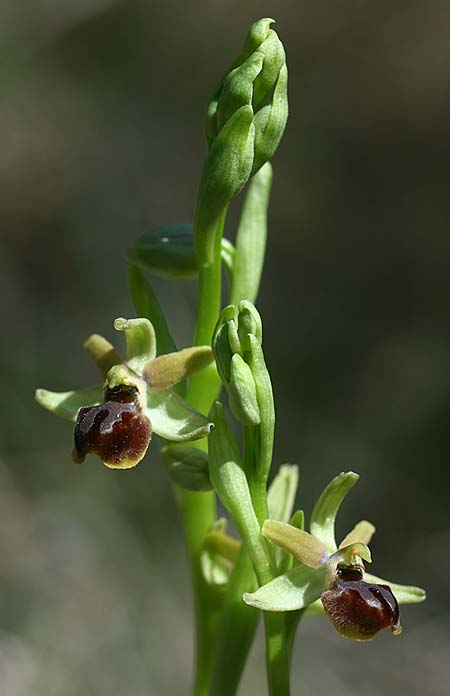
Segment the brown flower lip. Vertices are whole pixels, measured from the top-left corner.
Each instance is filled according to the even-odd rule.
[[[104,403],[98,406],[79,408],[74,433],[74,460],[81,463],[89,452],[96,455],[108,466],[119,468],[128,468],[138,463],[144,456],[151,438],[152,431],[150,422],[137,405],[135,392],[129,388],[106,389],[105,394],[106,399]]]
[[[322,594],[321,599],[325,610],[338,632],[345,637],[360,641],[370,640],[382,629],[390,627],[394,635],[398,635],[401,631],[398,603],[389,586],[368,583],[360,579],[355,579],[359,570],[355,567],[350,567],[346,569],[340,568],[334,585]]]

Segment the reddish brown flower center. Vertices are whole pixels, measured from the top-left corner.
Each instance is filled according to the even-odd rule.
[[[338,572],[338,578],[333,587],[323,593],[321,597],[324,608],[338,632],[347,637],[357,640],[367,640],[373,638],[377,632],[384,628],[390,627],[394,635],[400,632],[399,608],[397,601],[388,585],[371,584],[359,579],[350,579],[356,572],[352,566],[344,571],[344,577],[342,577],[342,567]]]
[[[88,453],[92,453],[98,456],[106,463],[113,466],[120,466],[128,462],[137,462],[142,458],[148,446],[152,433],[150,421],[137,406],[134,393],[128,389],[119,388],[115,390],[107,389],[105,395],[110,398],[98,406],[81,408],[78,413],[74,434],[75,453],[77,461],[82,462]]]

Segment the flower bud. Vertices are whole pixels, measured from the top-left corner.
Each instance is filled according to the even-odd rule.
[[[247,105],[253,108],[255,129],[252,174],[256,172],[262,165],[272,157],[283,135],[288,115],[286,58],[283,46],[276,32],[271,29],[272,19],[264,18],[254,23],[249,32],[240,55],[216,88],[207,109],[206,132],[209,147],[213,143],[226,123],[240,107]]]
[[[351,567],[346,569],[340,569],[336,583],[321,595],[322,604],[337,631],[345,637],[359,641],[371,640],[381,629],[390,627],[394,635],[398,635],[401,631],[399,609],[397,601],[388,585],[371,584],[360,579],[354,579],[360,576],[360,569]]]
[[[260,422],[260,416],[255,383],[251,369],[238,353],[232,356],[230,379],[228,389],[230,407],[236,419],[244,425],[258,425]]]

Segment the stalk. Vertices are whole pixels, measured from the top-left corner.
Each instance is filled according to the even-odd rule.
[[[194,696],[208,696],[217,624],[221,607],[221,598],[215,589],[207,584],[203,576],[200,560],[204,536],[216,520],[216,500],[214,492],[191,492],[179,488],[179,503],[191,573],[195,614],[196,653],[195,659]],[[225,209],[217,222],[216,228],[207,232],[214,235],[213,256],[202,264],[200,259],[198,309],[195,341],[195,345],[210,344],[213,330],[220,310],[221,296],[221,241],[226,213]],[[207,413],[213,400],[217,397],[221,385],[214,365],[193,376],[189,383],[186,395],[187,400],[196,408],[202,412]],[[203,440],[195,444],[203,449],[207,449],[207,442]]]

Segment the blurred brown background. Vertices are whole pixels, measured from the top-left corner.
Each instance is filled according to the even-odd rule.
[[[203,1],[7,0],[0,6],[1,86],[0,123],[0,253],[2,404],[0,483],[0,679],[2,696],[188,695],[191,654],[191,605],[179,526],[169,483],[153,446],[145,463],[129,473],[108,471],[92,459],[79,468],[70,462],[71,428],[33,404],[35,386],[63,389],[89,384],[97,378],[80,345],[92,330],[112,336],[112,319],[132,314],[126,288],[124,256],[128,242],[152,226],[191,219],[204,149],[202,130],[203,111],[211,88],[239,50],[249,25],[260,16],[274,16],[289,57],[291,115],[285,138],[276,157],[268,257],[259,305],[265,323],[265,349],[276,391],[278,418],[276,462],[298,462],[302,472],[300,501],[307,511],[327,480],[343,469],[357,470],[363,478],[346,503],[339,520],[341,534],[363,516],[377,523],[373,571],[400,581],[421,584],[430,591],[427,604],[403,610],[404,633],[398,640],[382,634],[371,645],[355,645],[338,637],[326,619],[305,619],[298,636],[293,693],[305,696],[398,694],[437,696],[447,693],[449,612],[450,316],[449,158],[450,130],[450,7],[447,1],[396,0]],[[154,283],[180,346],[188,344],[192,335],[195,284]],[[245,696],[265,693],[262,644],[255,649],[240,693]]]

